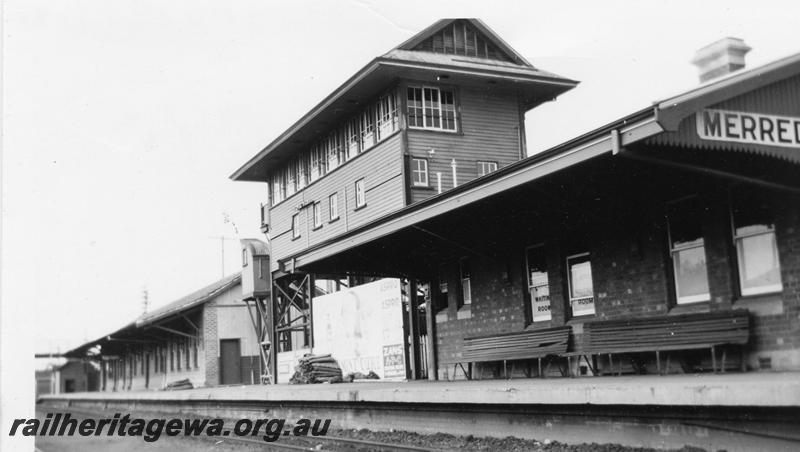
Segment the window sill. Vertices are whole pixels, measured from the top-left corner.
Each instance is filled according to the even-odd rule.
[[[457,310],[456,317],[458,319],[468,319],[472,317],[471,314],[471,305],[463,305]]]
[[[298,236],[294,236],[292,237],[292,241],[294,241],[300,239],[301,237],[299,234]]]
[[[418,132],[440,134],[459,135],[463,135],[463,132],[460,130],[452,130],[429,128],[408,126],[408,132]]]
[[[435,188],[429,185],[412,185],[412,189],[418,190],[435,191]]]
[[[672,306],[668,311],[667,315],[677,315],[695,313],[706,313],[710,312],[710,301],[702,301],[688,304],[684,304]]]
[[[782,292],[775,293],[747,296],[734,300],[733,305],[733,309],[746,309],[757,316],[780,315],[784,313]]]
[[[322,228],[324,226],[320,224],[321,225],[316,226],[311,229],[312,231],[316,231]]]
[[[367,207],[367,204],[363,204],[354,208],[354,211],[358,211],[363,209]]]
[[[338,221],[340,217],[336,216],[338,217],[333,218],[329,220],[329,224],[334,223]]]

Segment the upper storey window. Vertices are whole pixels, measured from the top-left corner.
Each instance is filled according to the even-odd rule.
[[[376,145],[399,130],[397,91],[393,91],[385,94],[348,118],[323,138],[314,143],[306,150],[300,152],[271,174],[270,178],[271,182],[271,205],[275,205],[344,164],[352,158]],[[451,121],[454,128],[454,108],[452,108]],[[452,104],[452,93],[448,96]],[[440,105],[438,109],[446,108]]]
[[[455,98],[454,92],[450,89],[442,89],[434,87],[411,87],[407,88],[408,120],[409,127],[448,131],[456,131]]]

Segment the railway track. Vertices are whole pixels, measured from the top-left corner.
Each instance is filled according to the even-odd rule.
[[[291,451],[309,451],[318,452],[346,450],[345,451],[409,452],[444,452],[443,450],[400,444],[363,440],[333,436],[297,436],[283,437],[279,440],[271,442],[233,435],[217,436],[209,436],[199,435],[197,436],[190,436],[186,438],[215,442],[222,441],[259,446],[262,450]],[[46,410],[49,413],[68,413],[96,417],[107,417],[108,413],[88,410],[71,408],[67,410],[51,408]]]

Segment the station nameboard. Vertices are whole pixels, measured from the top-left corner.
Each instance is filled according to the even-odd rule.
[[[713,109],[704,109],[696,114],[696,123],[698,136],[706,140],[723,141],[794,148],[800,149],[800,117],[783,116]]]

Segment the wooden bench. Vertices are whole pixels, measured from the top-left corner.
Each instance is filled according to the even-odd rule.
[[[463,351],[461,359],[454,363],[454,373],[457,365],[461,367],[468,379],[471,378],[472,363],[482,362],[503,361],[504,377],[507,377],[507,362],[515,360],[534,359],[538,361],[539,376],[542,376],[542,359],[551,356],[557,356],[567,351],[570,329],[569,325],[555,328],[529,330],[476,337],[465,338],[463,344]],[[470,372],[464,371],[463,363],[468,363]]]
[[[625,319],[605,321],[588,322],[583,325],[583,340],[579,349],[559,355],[570,360],[571,356],[583,357],[595,375],[596,356],[608,355],[609,366],[613,373],[612,355],[647,352],[655,353],[658,373],[662,374],[661,353],[678,350],[711,349],[712,371],[717,372],[717,348],[723,348],[721,369],[724,373],[726,355],[724,345],[745,345],[749,338],[749,314],[745,309],[721,312]],[[669,370],[669,356],[666,370]],[[589,356],[593,358],[590,363]]]

